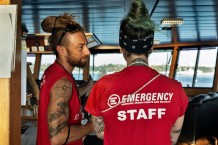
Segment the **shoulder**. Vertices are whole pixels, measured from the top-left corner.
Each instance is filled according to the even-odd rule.
[[[54,86],[58,86],[59,87],[63,86],[67,87],[68,86],[72,86],[72,84],[71,79],[70,81],[67,77],[63,77],[61,78],[55,82]]]
[[[181,85],[181,83],[175,79],[173,78],[169,78],[169,77],[164,75],[160,75],[161,82],[162,81],[166,81],[167,83],[176,84],[174,85],[178,84],[176,85]]]
[[[51,90],[51,96],[56,96],[56,98],[64,97],[65,99],[65,97],[70,98],[72,94],[72,82],[67,78],[64,77],[60,79],[55,82]]]
[[[162,86],[159,88],[163,89],[170,90],[174,91],[183,90],[183,86],[182,86],[181,82],[178,81],[173,78],[169,78],[169,77],[164,75],[160,75],[158,79],[157,77],[157,81],[155,81],[155,85]]]

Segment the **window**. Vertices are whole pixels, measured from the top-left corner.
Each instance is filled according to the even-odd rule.
[[[213,83],[215,70],[216,60],[217,54],[217,50],[215,49],[209,49],[207,50],[202,50],[200,51],[198,67],[196,78],[195,87],[213,87]]]
[[[211,48],[206,47],[203,47],[199,48],[181,49],[179,53],[178,65],[177,66],[175,78],[176,79],[182,83],[183,87],[205,87],[209,88],[213,87],[214,74],[215,70],[215,65],[217,54],[217,48],[215,47],[209,47]]]
[[[48,67],[49,66],[54,62],[56,58],[55,54],[43,54],[41,57],[41,62],[39,74],[38,80],[39,78],[40,80],[44,72]]]
[[[90,60],[90,75],[92,76],[93,80],[97,80],[103,76],[107,74],[110,74],[115,72],[120,71],[126,67],[126,62],[123,57],[121,53],[111,53],[109,54],[95,54],[91,55]],[[167,49],[169,50],[155,50],[149,57],[149,66],[153,68],[159,72],[163,74],[168,76],[169,74],[169,70],[171,62],[172,54],[172,49]]]
[[[172,55],[172,51],[171,49],[167,49],[165,50],[154,50],[150,55],[148,58],[149,66],[154,69],[158,71],[158,72],[167,76],[169,76],[169,71],[171,63]]]
[[[36,57],[35,54],[28,54],[27,57],[27,62],[31,63],[31,65],[29,65],[30,68],[33,75],[34,71],[35,61]]]
[[[73,71],[73,76],[75,79],[76,80],[83,80],[83,69],[81,68],[76,67]]]
[[[97,80],[103,76],[107,74],[110,74],[121,70],[126,67],[126,62],[123,57],[121,53],[111,53],[109,54],[94,54],[90,56],[90,75],[92,76],[93,80]]]

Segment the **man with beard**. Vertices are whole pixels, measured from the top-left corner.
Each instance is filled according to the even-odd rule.
[[[74,21],[74,16],[65,13],[65,14],[57,17],[55,16],[49,16],[43,20],[41,26],[44,31],[52,33],[49,38],[49,42],[52,48],[56,55],[56,59],[54,63],[46,69],[44,73],[42,78],[40,90],[39,107],[38,122],[37,141],[37,145],[58,145],[62,144],[75,145],[82,145],[82,138],[92,132],[93,128],[91,123],[87,123],[86,125],[81,125],[81,105],[79,95],[82,95],[77,90],[75,81],[72,75],[72,72],[75,67],[85,67],[90,54],[89,48],[88,50],[87,45],[87,40],[82,27],[78,23]],[[86,89],[83,89],[84,92],[91,88],[86,86]],[[91,84],[89,82],[89,87]]]

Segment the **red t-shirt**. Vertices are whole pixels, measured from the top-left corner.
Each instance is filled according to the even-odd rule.
[[[122,71],[102,77],[93,87],[92,91],[90,93],[85,109],[91,114],[95,116],[103,116],[105,125],[104,136],[104,145],[170,145],[171,143],[170,133],[171,129],[178,117],[183,116],[188,104],[188,99],[180,83],[163,75],[158,76],[158,77],[138,92],[134,94],[132,94],[160,73],[146,66],[129,66]]]
[[[49,107],[50,95],[51,89],[56,82],[60,79],[64,77],[71,81],[72,85],[72,96],[69,102],[69,115],[68,124],[76,125],[80,125],[81,123],[81,105],[78,94],[77,89],[75,85],[75,82],[71,74],[68,73],[61,65],[56,62],[50,66],[44,73],[41,84],[40,93],[39,104],[38,121],[37,140],[37,145],[50,145],[49,134],[48,130],[47,115],[48,105]],[[68,145],[82,145],[82,140],[79,140],[73,143],[69,143]]]

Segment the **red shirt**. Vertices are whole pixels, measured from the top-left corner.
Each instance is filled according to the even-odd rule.
[[[146,66],[129,66],[122,71],[102,77],[94,86],[91,91],[85,108],[89,113],[95,116],[103,116],[105,125],[104,136],[104,145],[170,145],[171,143],[170,133],[171,129],[178,117],[183,116],[188,104],[188,99],[180,83],[163,75],[161,75],[154,80],[137,93],[133,94],[133,93],[147,83],[153,78],[158,75],[158,72]]]
[[[67,72],[61,65],[56,62],[55,62],[45,71],[43,76],[42,79],[40,91],[39,105],[38,120],[37,140],[37,145],[50,145],[50,144],[47,119],[47,112],[50,100],[50,95],[51,89],[56,82],[60,79],[64,77],[71,81],[72,85],[72,96],[69,102],[69,115],[68,124],[79,125],[81,124],[81,105],[78,94],[74,79],[73,79],[72,75]],[[82,140],[79,140],[73,143],[69,143],[68,145],[82,145]]]

